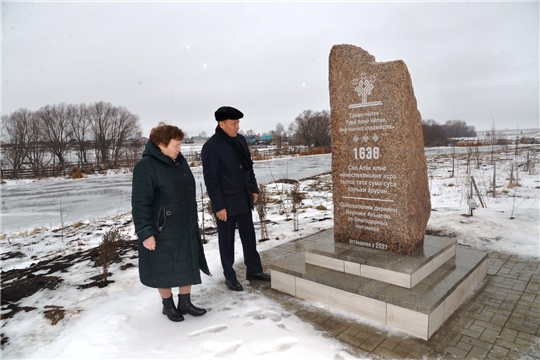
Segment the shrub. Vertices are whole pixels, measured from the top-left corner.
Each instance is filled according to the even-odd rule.
[[[100,243],[99,250],[99,259],[101,264],[103,268],[103,281],[107,281],[108,273],[109,266],[116,256],[116,252],[118,247],[118,242],[124,240],[122,235],[118,229],[113,228],[104,233],[102,242]]]
[[[71,178],[74,179],[84,178],[84,175],[82,171],[79,167],[75,166],[72,169],[71,174]]]
[[[332,152],[331,148],[326,147],[322,147],[320,148],[315,148],[300,152],[299,155],[302,156],[312,155],[325,154],[332,153]]]

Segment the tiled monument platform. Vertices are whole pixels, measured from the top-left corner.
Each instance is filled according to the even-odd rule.
[[[367,319],[425,340],[429,339],[446,320],[485,278],[487,271],[487,254],[476,250],[456,249],[455,240],[431,236],[426,236],[423,247],[418,248],[412,255],[403,255],[347,244],[334,242],[333,232],[329,232],[327,237],[323,237],[304,251],[277,260],[270,265],[272,279],[271,284],[272,288],[299,298],[325,304],[360,316]]]

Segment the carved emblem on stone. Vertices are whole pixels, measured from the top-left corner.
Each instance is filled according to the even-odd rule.
[[[362,73],[360,79],[356,78],[352,80],[352,84],[356,87],[354,89],[358,94],[361,98],[362,102],[357,104],[352,104],[347,107],[352,108],[360,108],[369,106],[373,106],[382,105],[382,101],[367,102],[367,95],[371,95],[371,91],[376,87],[372,84],[376,81],[376,76],[372,74],[368,80],[366,73]]]

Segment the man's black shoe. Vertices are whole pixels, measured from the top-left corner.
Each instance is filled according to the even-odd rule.
[[[246,280],[256,280],[269,281],[271,280],[271,276],[269,274],[262,272],[261,273],[247,274],[246,278],[248,279]]]
[[[230,290],[237,291],[242,291],[243,289],[242,285],[237,281],[239,280],[227,280],[226,278],[225,282],[227,286]]]

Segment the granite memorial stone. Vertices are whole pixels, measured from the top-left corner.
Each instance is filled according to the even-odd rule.
[[[425,231],[431,208],[423,140],[421,119],[413,89],[411,78],[406,65],[402,60],[377,63],[374,57],[361,48],[351,45],[334,45],[330,52],[329,73],[331,116],[333,194],[334,198],[334,242],[347,243],[408,255],[423,245]]]

